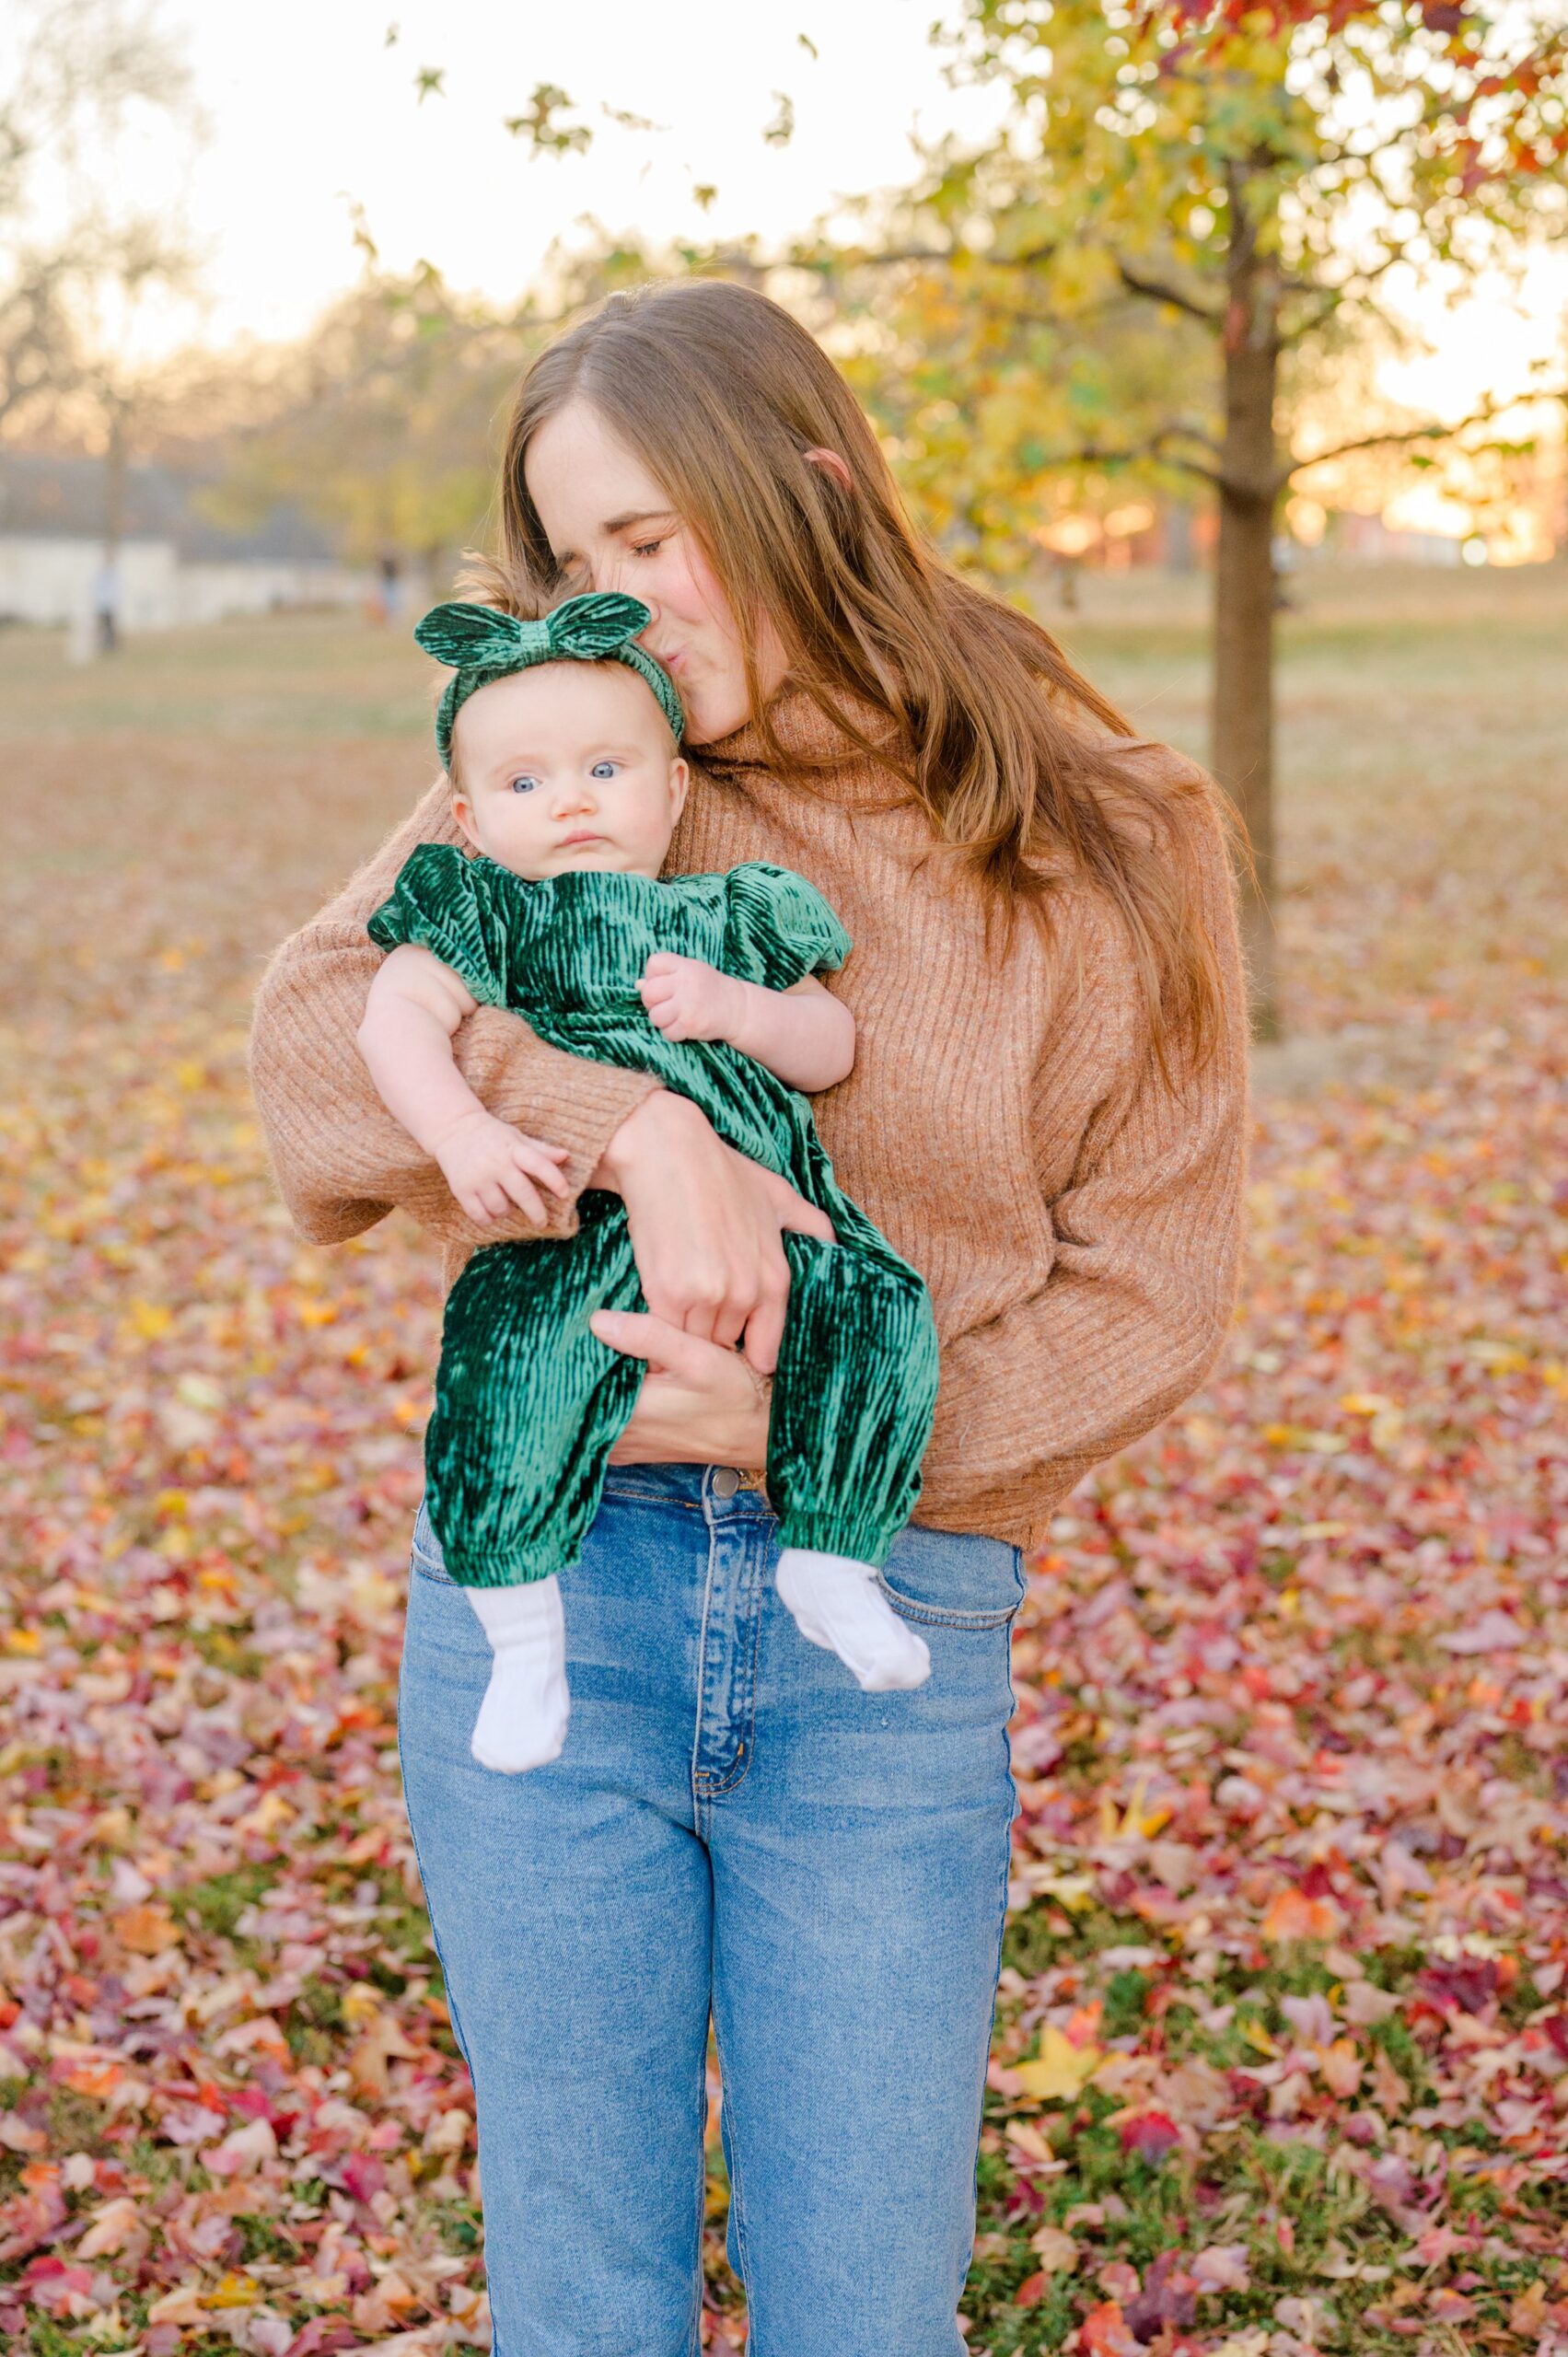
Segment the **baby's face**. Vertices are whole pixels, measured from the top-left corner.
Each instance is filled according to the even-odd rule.
[[[526,880],[542,880],[573,870],[608,870],[657,877],[685,797],[689,775],[651,690],[627,665],[566,661],[532,668],[486,685],[462,704],[454,733],[454,752],[461,783],[454,794],[454,811],[465,833],[481,852]]]

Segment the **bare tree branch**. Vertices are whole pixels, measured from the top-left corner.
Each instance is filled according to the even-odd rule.
[[[1130,293],[1168,305],[1214,329],[1222,324],[1222,316],[1219,311],[1203,304],[1166,282],[1141,272],[1118,256],[1115,264],[1121,284]]]
[[[1290,347],[1318,330],[1329,318],[1348,300],[1357,299],[1362,290],[1374,284],[1390,269],[1406,259],[1406,248],[1400,244],[1388,250],[1376,264],[1353,270],[1346,279],[1332,286],[1314,289],[1307,284],[1294,281],[1284,291],[1316,293],[1320,298],[1281,337],[1282,346]]]
[[[1317,466],[1372,448],[1406,447],[1423,440],[1446,440],[1473,426],[1485,424],[1530,400],[1568,398],[1568,388],[1539,388],[1491,401],[1453,424],[1431,422],[1417,427],[1361,436],[1293,461],[1277,474],[1275,489],[1283,488],[1296,474]]]
[[[835,270],[916,263],[952,266],[960,262],[999,269],[1031,268],[1054,258],[1059,250],[1054,243],[1002,254],[956,245],[948,247],[891,247],[830,255],[819,260],[802,252],[794,257],[796,266],[828,273]]]
[[[1042,464],[1042,472],[1080,464],[1112,467],[1142,463],[1156,463],[1195,477],[1218,489],[1225,487],[1225,479],[1219,469],[1202,463],[1168,446],[1184,441],[1196,441],[1212,449],[1214,446],[1206,435],[1188,433],[1182,428],[1161,430],[1143,444],[1116,449],[1090,444],[1073,450],[1051,453]]]

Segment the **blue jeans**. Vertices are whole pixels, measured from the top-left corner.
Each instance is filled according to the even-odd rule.
[[[613,1468],[579,1566],[562,1574],[571,1688],[571,1724],[559,1759],[516,1778],[483,1770],[468,1749],[491,1658],[478,1618],[447,1575],[424,1508],[416,1526],[400,1701],[400,1747],[411,1823],[458,2037],[475,2084],[495,2357],[689,2357],[699,2350],[705,2057],[711,2011],[723,2080],[722,2130],[732,2188],[728,2254],[748,2294],[754,2357],[962,2357],[955,2315],[971,2253],[976,2152],[1005,1900],[1011,1821],[1009,1630],[1024,1589],[1020,1552],[999,1540],[906,1528],[882,1573],[885,1594],[931,1645],[932,1678],[915,1692],[865,1694],[838,1658],[801,1638],[774,1592],[777,1526],[762,1497],[725,1467]]]

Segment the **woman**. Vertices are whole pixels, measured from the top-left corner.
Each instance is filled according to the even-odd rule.
[[[650,1368],[580,1567],[563,1575],[575,1707],[561,1760],[518,1780],[487,1775],[467,1750],[488,1655],[422,1515],[416,1528],[399,1726],[410,1813],[458,2031],[476,2084],[496,2357],[681,2357],[698,2348],[703,2061],[711,2007],[724,2078],[731,2258],[749,2293],[753,2357],[955,2357],[1009,1855],[1008,1630],[1023,1592],[1022,1558],[1081,1475],[1171,1411],[1215,1362],[1234,1305],[1246,1102],[1245,1001],[1220,801],[1201,772],[1133,736],[1033,622],[953,575],[912,534],[865,416],[811,337],[760,294],[711,282],[617,296],[543,354],[520,386],[503,467],[503,561],[555,588],[631,589],[653,610],[646,643],[679,680],[699,771],[668,871],[777,860],[819,886],[857,945],[837,987],[857,1017],[856,1068],[814,1109],[842,1183],[930,1284],[943,1342],[941,1392],[915,1519],[886,1569],[886,1592],[932,1648],[928,1686],[871,1698],[790,1627],[768,1579],[772,1525],[758,1477],[787,1286],[781,1228],[825,1229],[793,1190],[719,1142],[696,1109],[640,1075],[557,1054],[508,1012],[481,1008],[459,1034],[461,1067],[494,1112],[569,1149],[567,1198],[476,1228],[377,1101],[354,1042],[377,955],[363,929],[414,842],[457,840],[444,784],[270,968],[258,999],[252,1070],[283,1193],[308,1237],[342,1239],[401,1204],[446,1244],[448,1279],[478,1243],[568,1231],[585,1183],[625,1200],[648,1314],[601,1318],[602,1337]]]

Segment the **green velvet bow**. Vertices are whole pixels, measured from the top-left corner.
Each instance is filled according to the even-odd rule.
[[[666,668],[635,642],[652,618],[642,600],[617,593],[589,593],[570,598],[539,620],[525,620],[477,603],[447,603],[434,608],[417,624],[413,636],[424,650],[455,670],[437,710],[436,734],[443,764],[449,769],[452,730],[462,703],[481,686],[536,665],[566,659],[589,661],[618,660],[638,672],[655,695],[679,744],[684,730],[684,712],[675,685]]]

